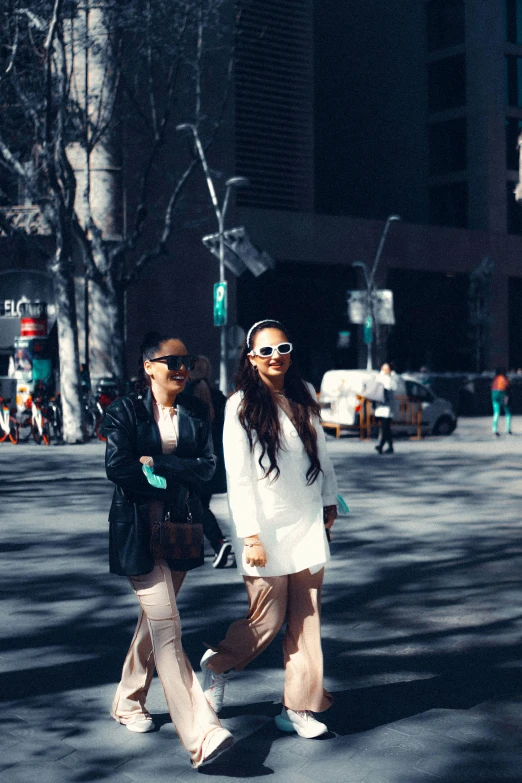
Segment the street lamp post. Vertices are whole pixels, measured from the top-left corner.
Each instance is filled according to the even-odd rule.
[[[196,125],[189,123],[183,123],[176,127],[176,131],[190,131],[193,135],[197,151],[206,180],[211,200],[215,213],[218,225],[219,245],[219,282],[222,284],[226,282],[225,271],[225,219],[232,188],[247,187],[250,183],[246,177],[230,177],[225,184],[225,193],[222,206],[220,207],[202,143]],[[226,396],[228,392],[227,347],[226,320],[220,327],[220,359],[219,388]]]
[[[386,221],[374,261],[371,272],[368,271],[368,267],[366,263],[362,261],[353,262],[351,266],[363,269],[367,292],[367,323],[369,320],[369,328],[371,331],[371,339],[367,340],[367,370],[373,370],[372,357],[372,346],[375,323],[374,304],[375,282],[376,273],[380,262],[384,246],[389,229],[392,222],[396,222],[401,220],[400,216],[394,214],[389,216]]]

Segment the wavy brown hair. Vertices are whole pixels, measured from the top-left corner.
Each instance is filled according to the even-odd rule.
[[[259,443],[261,447],[259,462],[264,471],[264,478],[274,475],[275,481],[281,473],[276,459],[281,449],[281,429],[277,402],[267,386],[261,379],[249,360],[248,355],[252,348],[255,335],[262,330],[269,328],[280,329],[290,342],[288,331],[280,322],[273,320],[266,320],[258,323],[249,333],[242,347],[235,382],[235,390],[243,392],[243,398],[239,406],[238,413],[239,420],[246,432],[252,453],[255,445]],[[320,407],[301,378],[293,362],[285,375],[285,395],[291,407],[293,421],[310,461],[306,476],[308,486],[315,482],[322,470],[318,455],[317,436],[311,417],[320,415]],[[265,468],[261,463],[266,454],[269,460],[269,467]]]

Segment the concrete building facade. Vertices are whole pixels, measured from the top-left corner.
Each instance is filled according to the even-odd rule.
[[[522,3],[517,0],[404,0],[393,4],[382,0],[352,4],[323,0],[315,4],[314,27],[315,123],[314,211],[257,209],[251,202],[240,210],[242,219],[268,238],[268,248],[284,267],[285,262],[315,265],[315,281],[321,280],[321,270],[338,266],[347,289],[354,285],[352,261],[373,262],[386,216],[399,213],[403,223],[392,225],[379,272],[379,284],[394,289],[397,321],[388,338],[389,355],[401,369],[417,369],[424,364],[436,370],[473,369],[468,312],[468,276],[487,255],[496,262],[491,288],[491,320],[488,365],[522,366],[521,312],[522,308],[522,210],[513,196],[518,177],[517,139],[522,126]],[[340,310],[331,321],[328,337],[321,333],[319,355],[332,366],[364,361],[364,352],[335,352],[335,330],[343,319]],[[255,290],[248,280],[238,287],[238,314],[247,321],[242,297],[255,302]],[[316,382],[319,374],[318,360],[306,368]],[[332,307],[341,307],[332,277]],[[258,281],[257,290],[269,292],[269,279]],[[314,308],[304,300],[301,312]],[[306,328],[306,316],[294,325]],[[278,271],[271,274],[276,292]],[[290,283],[284,297],[292,297]]]
[[[231,174],[249,176],[252,187],[239,193],[227,225],[245,225],[256,244],[277,259],[277,268],[256,279],[247,272],[237,280],[230,276],[230,320],[246,330],[257,318],[276,317],[287,323],[297,347],[297,357],[305,375],[317,385],[325,369],[365,363],[358,327],[350,325],[346,313],[346,290],[363,286],[352,265],[353,261],[373,262],[387,215],[399,214],[403,220],[391,227],[379,269],[378,284],[394,290],[397,322],[388,335],[388,355],[402,371],[427,365],[436,370],[474,369],[468,322],[468,276],[487,255],[497,263],[492,283],[491,340],[487,366],[522,367],[522,210],[512,195],[518,179],[517,138],[522,129],[522,1],[514,0],[380,0],[348,4],[333,0],[249,0],[241,3],[234,95],[227,121],[208,157],[219,189]],[[201,243],[201,236],[217,229],[202,177],[197,175],[186,194],[180,228],[170,242],[170,256],[155,263],[127,298],[129,368],[133,370],[141,334],[151,328],[164,328],[183,335],[192,351],[206,353],[217,366],[220,339],[212,322],[212,285],[217,279],[217,263]],[[124,183],[128,208],[132,203],[132,159],[141,142],[125,130]],[[351,331],[351,343],[338,343],[339,331]],[[6,269],[11,263],[4,255],[0,263]],[[179,142],[169,140],[179,156]]]

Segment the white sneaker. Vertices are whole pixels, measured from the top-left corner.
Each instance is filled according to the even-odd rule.
[[[125,726],[129,731],[137,733],[147,733],[152,731],[156,728],[150,715],[146,714],[139,714],[126,718],[117,716],[112,713],[112,717],[118,722]]]
[[[214,731],[204,740],[201,752],[201,759],[198,761],[192,761],[191,764],[194,769],[201,767],[215,760],[220,755],[231,747],[234,743],[234,739],[231,733],[227,730],[223,728],[219,728]]]
[[[327,726],[316,719],[311,711],[307,710],[303,711],[294,711],[283,707],[281,715],[275,717],[276,726],[281,730],[287,732],[297,732],[298,735],[305,738],[314,738],[322,735],[328,732]]]
[[[217,653],[213,649],[208,649],[201,659],[200,664],[201,669],[204,674],[203,690],[208,702],[218,715],[223,705],[225,686],[229,678],[225,673],[217,674],[207,667],[207,661]]]

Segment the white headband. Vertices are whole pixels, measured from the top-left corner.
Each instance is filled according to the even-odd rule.
[[[254,324],[247,333],[246,342],[247,347],[249,346],[250,342],[250,338],[252,333],[256,328],[265,323],[276,323],[280,325],[278,326],[282,326],[279,321],[278,321],[274,319],[264,319],[260,321],[255,323]]]

